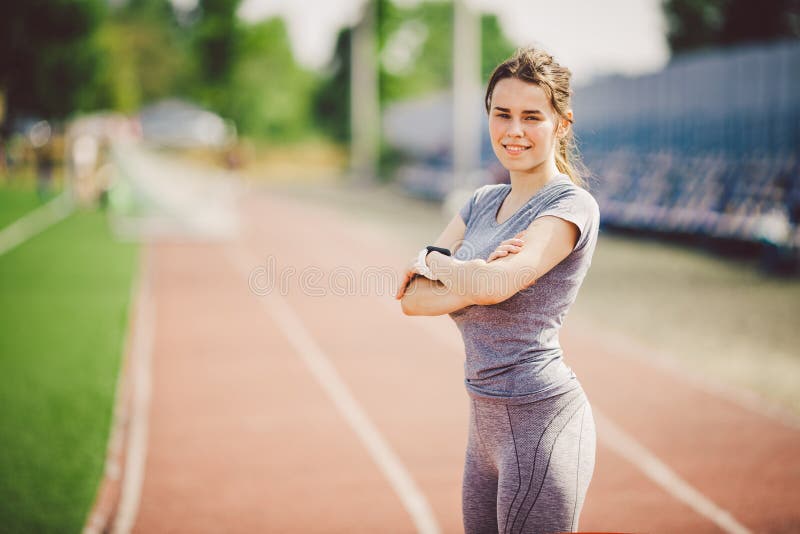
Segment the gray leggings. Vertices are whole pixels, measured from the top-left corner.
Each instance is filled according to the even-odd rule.
[[[571,532],[577,529],[580,512],[594,470],[596,441],[595,424],[590,405],[583,389],[579,387],[560,395],[525,404],[513,405],[471,398],[470,426],[463,482],[463,520],[466,534]]]

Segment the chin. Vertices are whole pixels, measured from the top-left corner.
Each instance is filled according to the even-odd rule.
[[[533,170],[540,165],[530,162],[516,160],[501,160],[501,164],[510,172],[528,172]]]

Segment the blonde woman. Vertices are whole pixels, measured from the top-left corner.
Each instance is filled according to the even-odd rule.
[[[493,151],[509,173],[511,182],[478,188],[432,246],[422,249],[410,264],[396,295],[406,315],[450,315],[461,331],[465,346],[465,384],[471,403],[469,435],[463,479],[463,519],[466,533],[534,533],[575,531],[594,468],[596,437],[592,409],[576,375],[566,364],[557,334],[590,266],[599,231],[599,208],[593,196],[584,188],[573,153],[570,71],[540,49],[521,49],[495,69],[488,82],[485,100]]]

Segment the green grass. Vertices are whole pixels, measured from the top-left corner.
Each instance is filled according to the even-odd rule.
[[[47,199],[41,199],[33,187],[18,185],[0,185],[0,229],[4,228],[24,215],[44,203]]]
[[[103,468],[119,366],[127,325],[130,287],[136,264],[136,245],[116,243],[109,232],[103,213],[82,210],[0,257],[0,448],[0,532],[80,532],[94,499]],[[4,193],[0,197],[0,211],[5,217],[7,198],[18,212],[27,201]]]

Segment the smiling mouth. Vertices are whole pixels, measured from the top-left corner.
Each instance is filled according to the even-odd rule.
[[[503,144],[504,149],[510,154],[513,155],[519,154],[532,147],[529,146],[512,144]]]

